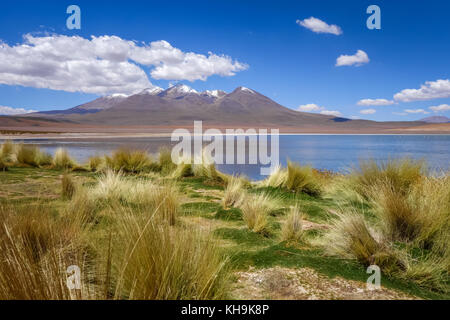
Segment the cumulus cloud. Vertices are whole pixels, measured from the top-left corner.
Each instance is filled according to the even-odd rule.
[[[329,115],[339,117],[343,116],[342,115],[342,113],[338,111],[334,111],[328,110],[326,108],[313,103],[310,104],[300,105],[297,110],[303,112],[314,112],[314,113],[318,112],[321,114],[325,115]]]
[[[18,115],[30,113],[34,112],[38,112],[35,110],[29,110],[22,108],[14,108],[6,106],[0,106],[0,115]]]
[[[362,51],[363,50],[359,50],[353,55],[342,55],[337,58],[336,62],[336,66],[353,66],[351,65],[360,66],[370,61],[370,60],[366,52]]]
[[[326,108],[322,107],[321,107],[316,104],[304,104],[306,105],[301,105],[298,107],[298,111],[307,112],[311,112],[324,110]]]
[[[296,22],[297,24],[306,28],[316,33],[327,33],[336,35],[340,35],[343,33],[342,30],[339,26],[335,25],[330,25],[323,21],[317,18],[311,17],[310,18],[302,20],[297,20]]]
[[[362,106],[385,106],[394,104],[395,102],[391,100],[383,99],[363,99],[359,101],[358,101],[357,105]]]
[[[332,116],[339,117],[343,116],[342,115],[342,113],[338,111],[324,110],[325,111],[321,111],[320,114]]]
[[[405,109],[404,112],[411,114],[417,114],[419,113],[426,114],[430,113],[423,109]]]
[[[211,75],[232,76],[237,72],[247,69],[247,65],[233,60],[227,56],[210,53],[204,55],[191,52],[186,53],[172,46],[166,41],[157,41],[146,44],[122,39],[116,36],[103,36],[87,39],[77,36],[54,35],[38,37],[29,34],[24,36],[24,43],[13,46],[0,42],[0,84],[25,86],[30,87],[99,94],[121,93],[130,94],[153,86],[149,80],[143,66],[151,68],[150,74],[154,79],[177,80],[205,80]]]
[[[428,81],[424,84],[418,89],[405,89],[398,93],[393,96],[396,101],[406,102],[410,102],[424,100],[428,100],[440,98],[446,98],[450,97],[450,80],[448,79],[445,80],[442,79],[434,81]]]
[[[374,109],[363,109],[365,110],[361,110],[360,113],[366,115],[375,114],[376,112],[376,110]]]
[[[429,109],[436,113],[441,112],[450,111],[450,105],[446,104],[442,104],[438,106],[433,106],[429,107]]]

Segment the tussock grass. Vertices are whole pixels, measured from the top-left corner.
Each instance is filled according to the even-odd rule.
[[[2,158],[4,162],[14,162],[14,157],[15,149],[14,145],[11,141],[7,140],[2,145],[0,151],[0,158]]]
[[[71,158],[66,149],[60,148],[58,148],[55,153],[53,159],[53,167],[57,169],[70,169],[75,167],[76,165],[75,161],[71,159]]]
[[[382,183],[389,183],[396,193],[406,194],[411,186],[420,180],[426,173],[425,161],[417,161],[409,159],[391,159],[393,160],[377,162],[376,160],[361,161],[359,169],[354,169],[350,176],[351,187],[361,195],[366,198],[370,197],[370,191],[373,186]]]
[[[102,157],[98,156],[93,156],[88,159],[88,167],[90,171],[95,172],[101,170],[102,167],[104,163],[104,159]]]
[[[0,272],[0,299],[18,300],[41,300],[90,299],[92,291],[87,288],[87,282],[83,282],[82,290],[76,293],[69,290],[66,284],[66,268],[72,265],[77,265],[83,268],[86,258],[86,251],[82,241],[83,227],[74,220],[57,220],[47,209],[36,206],[30,207],[0,207]]]
[[[226,261],[221,255],[214,241],[210,238],[195,231],[171,227],[167,224],[159,222],[152,213],[136,214],[127,210],[118,210],[117,215],[117,238],[112,255],[119,258],[113,259],[113,266],[115,282],[115,298],[120,299],[220,299],[225,297],[228,272],[226,265]]]
[[[6,171],[8,170],[8,166],[6,162],[1,156],[0,154],[0,171]]]
[[[285,187],[289,190],[297,192],[302,192],[313,196],[317,196],[321,194],[321,187],[319,179],[313,169],[309,166],[301,166],[292,162],[288,162],[287,173],[287,179],[285,183]]]
[[[400,269],[404,268],[405,263],[404,258],[400,253],[392,250],[388,242],[368,224],[363,215],[357,212],[348,212],[346,213],[341,213],[338,219],[333,222],[331,229],[327,232],[322,240],[325,247],[325,253],[349,259],[355,259],[365,266],[374,265],[378,265],[384,272],[389,273],[397,272]]]
[[[281,232],[281,240],[290,243],[296,243],[300,242],[303,238],[304,234],[303,227],[302,216],[303,216],[299,208],[297,206],[291,207],[287,216],[286,220],[283,225]]]
[[[71,176],[67,174],[65,174],[62,176],[61,183],[62,187],[61,196],[65,199],[71,199],[73,196],[75,192],[76,188],[75,184]]]
[[[159,163],[162,175],[167,175],[171,173],[177,168],[176,164],[173,163],[172,158],[171,151],[169,148],[165,147],[159,150]]]
[[[227,185],[224,192],[224,196],[222,199],[222,205],[224,209],[229,208],[233,206],[239,207],[242,203],[246,195],[246,191],[244,187],[246,183],[241,177],[232,176],[228,181]]]
[[[35,167],[39,167],[38,156],[39,150],[37,147],[28,145],[20,144],[17,147],[16,155],[17,163],[23,165],[27,165]]]
[[[305,193],[314,196],[320,196],[322,192],[322,184],[318,173],[310,166],[300,166],[300,165],[289,161],[286,169],[279,166],[273,170],[269,177],[264,180],[260,183],[261,186],[266,187],[283,188],[298,193]]]
[[[425,175],[425,164],[407,159],[378,164],[372,161],[361,166],[361,170],[344,179],[344,185],[356,192],[367,205],[365,211],[354,203],[346,206],[343,210],[348,212],[334,222],[324,241],[325,250],[329,253],[346,258],[354,258],[366,265],[370,263],[378,264],[387,275],[412,281],[423,287],[434,288],[449,292],[450,250],[448,246],[450,239],[450,180],[448,172],[439,176],[429,177]]]
[[[280,188],[284,187],[285,184],[287,180],[288,174],[287,170],[282,168],[281,166],[277,166],[265,180],[261,181],[261,186],[266,187]]]
[[[112,204],[120,204],[128,206],[137,206],[150,211],[154,211],[161,217],[171,225],[175,224],[176,219],[180,211],[180,195],[176,186],[168,182],[164,183],[153,183],[149,181],[127,179],[123,174],[114,172],[109,170],[98,179],[97,185],[92,188],[89,193],[93,200],[107,205]]]
[[[270,233],[268,222],[268,218],[270,214],[280,209],[280,205],[277,200],[266,194],[262,193],[257,195],[249,194],[243,199],[243,203],[240,208],[241,209],[244,222],[246,223],[248,228],[254,232],[266,235]]]
[[[105,156],[106,167],[117,172],[120,171],[127,173],[136,173],[154,171],[158,171],[158,164],[153,161],[147,152],[139,150],[120,149],[113,152],[112,156]]]

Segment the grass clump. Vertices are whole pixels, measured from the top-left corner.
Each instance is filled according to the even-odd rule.
[[[365,161],[361,161],[359,169],[355,169],[350,175],[350,186],[362,196],[367,199],[370,197],[371,188],[381,183],[389,183],[396,193],[406,194],[409,190],[409,188],[421,179],[426,172],[425,161],[417,161],[409,159],[393,159],[393,160],[378,162],[374,160]]]
[[[76,188],[75,184],[71,176],[67,174],[64,174],[62,177],[61,183],[62,185],[62,189],[61,194],[64,199],[72,199],[73,196],[75,192]]]
[[[21,165],[27,165],[35,167],[39,167],[38,156],[39,150],[37,147],[28,145],[20,144],[17,147],[17,151],[16,155],[17,163]]]
[[[7,140],[2,145],[0,149],[0,158],[2,158],[4,162],[14,162],[14,152],[15,148],[13,143],[11,141]]]
[[[161,172],[163,175],[167,175],[173,172],[177,167],[177,166],[172,160],[172,156],[171,151],[169,148],[165,147],[159,150],[159,163]]]
[[[122,174],[109,170],[99,178],[96,185],[90,190],[90,194],[93,200],[99,202],[103,205],[118,204],[124,205],[130,207],[136,207],[150,211],[154,211],[160,217],[167,221],[170,225],[174,225],[181,209],[180,195],[176,186],[170,183],[161,183],[159,184],[143,180],[128,179]]]
[[[306,166],[301,166],[292,162],[288,162],[287,173],[287,178],[285,183],[285,187],[289,190],[297,192],[302,192],[313,196],[317,196],[321,194],[321,186],[318,178],[312,167]]]
[[[266,187],[282,188],[291,191],[298,193],[304,193],[313,196],[320,196],[322,192],[322,187],[321,180],[318,173],[308,166],[301,166],[292,162],[288,162],[287,170],[278,166],[270,175],[270,176],[261,182],[261,186]]]
[[[268,218],[270,214],[280,209],[279,203],[273,198],[266,194],[260,194],[256,195],[250,194],[245,197],[240,208],[242,212],[243,219],[247,226],[251,231],[265,235],[268,235],[270,232],[268,222]]]
[[[57,169],[70,169],[75,167],[76,165],[75,161],[71,159],[70,155],[68,154],[67,150],[63,149],[64,148],[60,148],[56,150],[56,151],[53,158],[53,167]]]
[[[304,234],[303,227],[302,216],[303,216],[298,207],[291,207],[281,231],[281,237],[282,241],[285,241],[289,243],[296,243],[300,242],[303,238]]]
[[[228,276],[228,271],[225,260],[212,239],[197,232],[172,227],[155,219],[155,215],[150,213],[136,214],[127,210],[118,210],[117,215],[117,239],[113,254],[117,258],[113,260],[113,266],[115,282],[115,299],[165,299],[223,299],[226,294],[226,287]]]
[[[139,150],[120,149],[115,151],[114,151],[111,157],[107,156],[105,157],[106,167],[117,172],[120,171],[127,173],[137,173],[153,171],[158,171],[158,165],[152,161],[150,157],[147,152]]]
[[[87,282],[83,281],[82,289],[76,292],[69,290],[66,284],[67,275],[66,271],[69,266],[76,265],[83,269],[86,256],[85,246],[82,241],[84,227],[73,220],[63,220],[57,219],[49,212],[48,208],[36,206],[28,207],[0,207],[0,299],[19,300],[53,300],[86,299],[92,298],[92,291],[87,289]]]
[[[241,177],[232,176],[229,180],[226,187],[224,192],[224,196],[222,199],[222,205],[224,209],[226,209],[234,206],[239,207],[242,203],[245,196],[245,188],[244,190],[245,183]]]
[[[90,171],[95,172],[100,170],[104,162],[103,158],[99,156],[93,156],[88,159],[88,167]]]
[[[0,171],[6,171],[8,170],[8,166],[6,162],[1,156],[0,154]]]

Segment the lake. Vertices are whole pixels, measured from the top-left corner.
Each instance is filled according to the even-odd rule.
[[[383,160],[406,157],[426,160],[431,171],[450,170],[450,135],[281,135],[280,140],[280,161],[284,166],[288,159],[303,164],[307,164],[319,169],[323,169],[341,172],[345,172],[362,160],[368,159]],[[170,138],[152,137],[146,138],[69,139],[35,139],[22,141],[26,143],[35,145],[52,154],[57,148],[62,147],[67,149],[73,158],[80,162],[85,162],[91,156],[96,155],[109,154],[114,150],[121,147],[126,147],[136,149],[145,149],[155,154],[160,147],[174,145]],[[253,179],[261,179],[259,165],[218,165],[219,169],[227,173],[244,174]]]

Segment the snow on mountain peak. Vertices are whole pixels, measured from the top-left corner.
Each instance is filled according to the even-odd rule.
[[[212,97],[218,98],[226,94],[224,91],[220,90],[207,90],[202,93],[202,94]]]
[[[110,95],[105,98],[112,99],[122,98],[123,99],[129,97],[129,95],[119,93],[115,93],[115,94]]]
[[[248,88],[244,87],[240,87],[240,90],[245,92],[254,93],[256,93],[254,91]]]
[[[182,84],[178,84],[178,85],[173,86],[168,89],[168,91],[171,91],[179,93],[198,93],[197,91],[193,89],[186,85]]]
[[[140,95],[147,94],[152,95],[156,95],[162,92],[163,90],[162,88],[158,87],[154,86],[156,87],[148,88],[145,89],[139,93]]]

